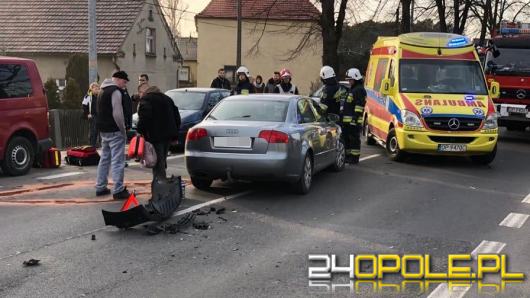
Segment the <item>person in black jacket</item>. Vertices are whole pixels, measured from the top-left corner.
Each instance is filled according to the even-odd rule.
[[[179,112],[172,99],[160,91],[159,87],[153,86],[147,89],[144,95],[141,99],[138,112],[139,119],[137,127],[137,131],[144,136],[146,141],[151,143],[154,147],[157,155],[157,162],[153,170],[153,180],[158,179],[166,179],[167,157],[170,143],[178,134],[181,121]]]
[[[220,68],[218,71],[218,77],[213,80],[211,84],[211,88],[217,88],[222,89],[231,90],[231,85],[229,80],[225,78],[225,72],[223,68]]]
[[[240,95],[246,95],[256,93],[254,85],[249,80],[250,74],[249,70],[246,67],[242,66],[237,69],[238,83],[233,92],[233,94]]]
[[[89,140],[90,146],[95,147],[97,146],[98,136],[98,132],[96,123],[97,111],[97,98],[100,91],[100,87],[98,83],[95,82],[91,83],[88,91],[82,102],[84,117],[88,119],[89,125]]]

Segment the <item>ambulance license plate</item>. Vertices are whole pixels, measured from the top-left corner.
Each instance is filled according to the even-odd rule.
[[[514,107],[508,107],[508,113],[513,114],[527,114],[528,110],[526,108]]]
[[[467,146],[464,144],[439,144],[438,147],[438,151],[441,152],[466,152],[467,150]]]

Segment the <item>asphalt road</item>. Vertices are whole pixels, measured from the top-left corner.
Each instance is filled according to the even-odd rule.
[[[501,253],[509,255],[509,271],[530,273],[530,220],[526,220],[530,211],[530,132],[520,133],[503,132],[497,158],[491,166],[475,166],[465,158],[441,158],[417,156],[405,163],[390,162],[380,147],[363,147],[363,162],[340,173],[324,172],[316,176],[311,193],[305,196],[292,195],[282,183],[246,184],[216,183],[211,192],[197,191],[189,184],[179,214],[169,222],[175,222],[190,208],[205,203],[202,209],[226,207],[226,213],[196,216],[210,224],[210,230],[199,230],[189,227],[176,234],[164,232],[150,237],[143,225],[126,231],[104,226],[100,209],[117,210],[122,204],[108,198],[95,198],[93,187],[96,168],[64,166],[59,169],[34,169],[28,176],[15,178],[0,176],[0,296],[16,297],[327,297],[332,295],[339,297],[530,297],[530,282],[509,283],[497,294],[491,286],[479,289],[476,283],[448,290],[447,284],[439,283],[403,285],[398,277],[379,283],[350,283],[347,277],[335,278],[332,282],[310,283],[307,277],[310,264],[307,254],[336,254],[341,262],[350,254],[430,254],[436,271],[447,270],[447,254],[470,253]],[[129,189],[137,190],[142,201],[147,198],[150,172],[133,163],[125,170]],[[187,177],[181,154],[170,157],[170,173]],[[21,263],[32,258],[41,260],[39,266],[25,268]]]

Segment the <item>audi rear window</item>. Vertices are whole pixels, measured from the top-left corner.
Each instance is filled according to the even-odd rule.
[[[244,121],[282,122],[285,122],[289,103],[288,101],[260,100],[251,99],[247,100],[235,100],[221,101],[211,114],[208,119],[217,120]]]

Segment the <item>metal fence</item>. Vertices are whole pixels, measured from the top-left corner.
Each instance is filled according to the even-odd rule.
[[[85,145],[89,144],[89,140],[88,136],[89,132],[89,121],[83,118],[83,112],[81,109],[77,110],[68,110],[56,109],[49,111],[50,115],[49,117],[50,133],[52,139],[54,143],[54,146],[60,149],[65,149],[69,147]]]

